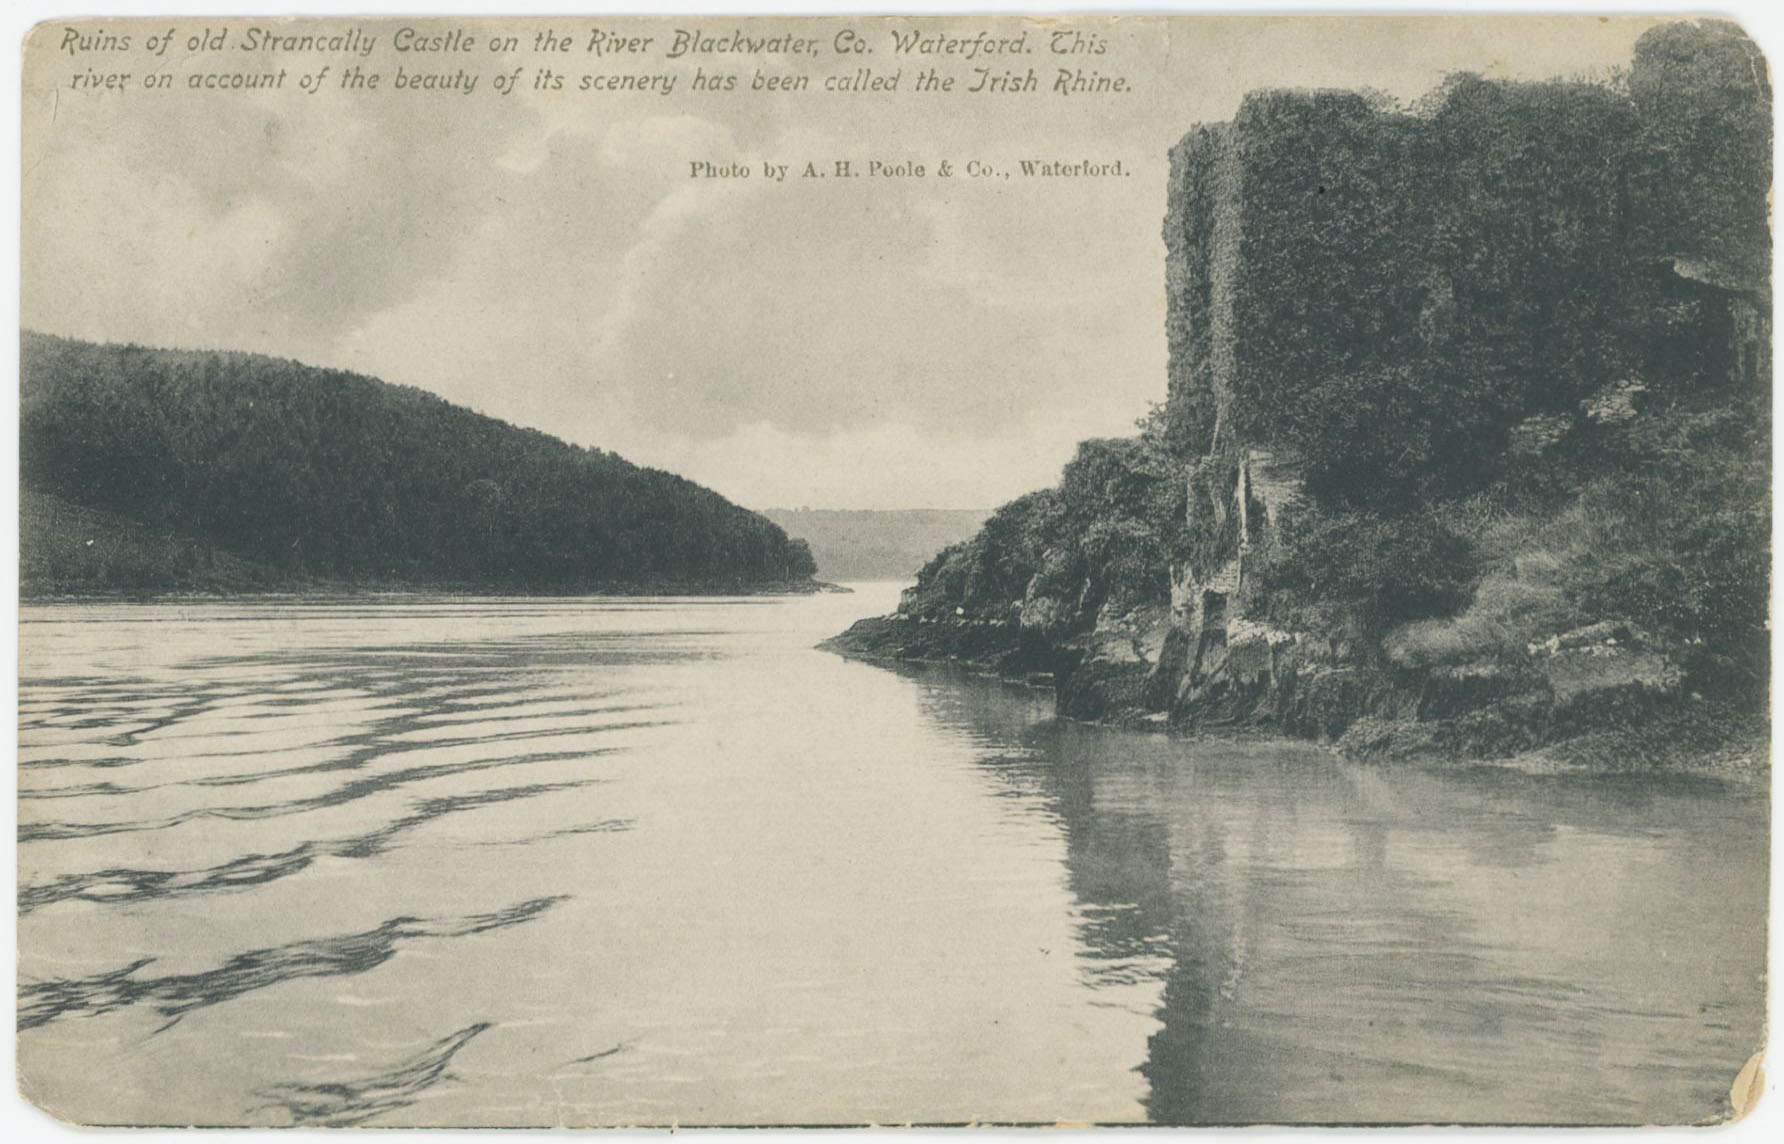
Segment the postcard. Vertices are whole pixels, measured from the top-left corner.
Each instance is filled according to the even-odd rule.
[[[1769,805],[1772,89],[1766,58],[1741,26],[1704,16],[1253,15],[65,18],[37,24],[24,44],[16,1059],[23,1096],[55,1118],[88,1126],[616,1127],[883,1125],[1696,1125],[1737,1119],[1758,1098],[1766,1022]]]

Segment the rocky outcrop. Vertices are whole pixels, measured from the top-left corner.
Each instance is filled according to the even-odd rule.
[[[1145,720],[1157,712],[1150,690],[1173,630],[1168,608],[1156,604],[1113,615],[1101,616],[1093,629],[1067,642],[1067,653],[1056,680],[1059,713],[1074,718],[1131,724]]]
[[[1038,633],[1024,630],[1013,620],[954,617],[930,617],[900,613],[891,616],[866,618],[818,646],[858,658],[894,661],[955,662],[971,669],[1030,681],[1050,680],[1060,652]]]
[[[1746,131],[1769,144],[1769,89],[1757,92],[1738,28],[1710,25],[1643,37],[1627,92],[1595,83],[1520,84],[1456,76],[1415,111],[1349,92],[1250,92],[1231,122],[1193,128],[1173,150],[1165,221],[1168,403],[1135,440],[1086,442],[1058,485],[1001,508],[978,537],[937,557],[894,617],[859,625],[832,645],[857,654],[957,660],[1007,675],[1053,680],[1059,713],[1072,718],[1183,729],[1258,726],[1328,741],[1365,757],[1503,757],[1677,717],[1719,678],[1731,707],[1764,707],[1767,499],[1752,474],[1764,469],[1770,334],[1764,274],[1727,272],[1740,242],[1721,242],[1727,208],[1763,216],[1764,179],[1686,144]],[[1654,246],[1684,231],[1660,219],[1655,154],[1729,176],[1727,200],[1705,216],[1701,258]],[[1708,128],[1696,116],[1713,102],[1727,122]]]

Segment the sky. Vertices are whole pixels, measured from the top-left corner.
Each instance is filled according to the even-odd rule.
[[[1624,64],[1650,17],[1296,17],[1089,18],[1072,24],[1110,44],[1088,67],[1129,78],[1130,93],[1072,97],[914,94],[909,59],[898,96],[691,92],[696,67],[750,74],[761,60],[717,57],[622,64],[576,53],[561,60],[572,90],[492,95],[495,73],[540,66],[541,56],[472,54],[479,91],[361,94],[333,87],[348,56],[186,53],[186,35],[223,20],[98,21],[139,38],[177,26],[176,44],[157,62],[126,52],[131,71],[334,70],[319,93],[87,92],[70,84],[94,59],[58,52],[62,26],[47,23],[32,42],[26,70],[21,307],[26,328],[89,339],[269,353],[421,387],[490,415],[689,476],[750,507],[987,508],[1053,481],[1081,438],[1124,434],[1165,391],[1163,220],[1168,148],[1196,123],[1230,118],[1245,91],[1262,87],[1370,87],[1410,101],[1459,70],[1517,79],[1602,73]],[[1011,169],[1021,158],[1120,161],[1124,176],[1098,179],[934,178],[939,160]],[[836,160],[924,163],[930,177],[767,181],[764,162],[827,167]],[[332,18],[285,30],[376,33],[378,66],[447,73],[464,64],[388,53],[395,29],[425,21]],[[856,28],[875,49],[870,66],[895,71],[890,34],[920,23],[849,18],[763,23],[829,42],[839,28]],[[672,94],[576,92],[573,77],[627,70],[674,74]],[[624,19],[439,21],[486,35],[624,28]],[[925,30],[1021,32],[1022,20],[945,18]],[[749,166],[749,180],[690,178],[693,161]],[[673,17],[640,35],[693,25],[728,31],[742,21]],[[801,66],[819,77],[853,68],[828,56]],[[1025,59],[1048,81],[1052,60]],[[272,20],[235,21],[234,36]]]

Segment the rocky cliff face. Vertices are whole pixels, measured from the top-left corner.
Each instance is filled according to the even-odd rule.
[[[1669,249],[1730,250],[1769,185],[1769,168],[1734,170],[1706,159],[1729,210],[1668,228],[1653,221],[1679,205],[1653,172],[1689,163],[1769,117],[1769,88],[1756,85],[1738,28],[1709,23],[1650,35],[1638,52],[1632,88],[1456,80],[1417,109],[1385,109],[1354,93],[1254,93],[1232,123],[1195,127],[1173,151],[1166,210],[1168,401],[1133,441],[1087,443],[1057,488],[1005,506],[978,537],[932,560],[894,618],[865,622],[835,642],[841,650],[905,658],[952,659],[1054,685],[1063,716],[1184,728],[1253,725],[1334,741],[1357,754],[1499,756],[1591,741],[1613,754],[1631,728],[1686,722],[1704,735],[1694,703],[1751,720],[1764,705],[1769,458],[1769,285],[1724,261],[1710,269]],[[1697,105],[1655,94],[1694,91]]]

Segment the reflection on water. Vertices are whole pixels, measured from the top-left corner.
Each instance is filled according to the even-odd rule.
[[[1760,786],[1705,778],[1543,778],[1495,769],[1360,768],[1298,743],[1191,743],[1056,723],[1044,695],[938,670],[883,670],[811,650],[812,642],[892,603],[893,585],[849,596],[734,600],[449,600],[28,606],[22,617],[19,1056],[27,1093],[82,1121],[350,1125],[1010,1121],[1679,1121],[1720,1116],[1733,1075],[1762,1038],[1766,805]]]
[[[987,763],[1055,809],[1065,824],[1070,885],[1085,906],[1086,982],[1159,963],[1161,1027],[1150,1036],[1144,1064],[1149,1119],[1167,1123],[1522,1121],[1651,1123],[1723,1116],[1732,1077],[1763,1039],[1767,820],[1765,791],[1698,776],[1536,776],[1495,768],[1432,769],[1357,767],[1307,745],[1191,743],[1011,717],[1009,696],[994,684],[956,679],[931,685],[935,716],[975,728],[1005,748]]]

